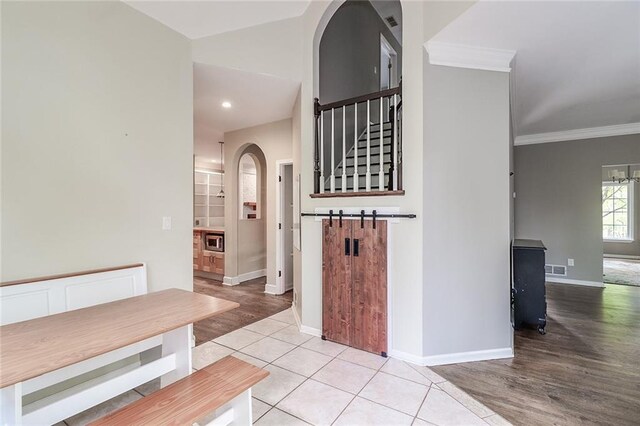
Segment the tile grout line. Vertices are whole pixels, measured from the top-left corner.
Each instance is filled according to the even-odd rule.
[[[310,378],[282,367],[278,366],[274,364],[273,363],[284,356],[302,345],[307,342],[305,342],[298,345],[295,345],[294,348],[286,352],[286,353],[279,357],[275,359],[271,362],[267,362],[268,363],[264,367],[271,365],[277,368],[279,368],[291,373],[298,375],[304,378],[304,379],[299,385],[295,387],[282,398],[276,402],[273,406],[270,407],[275,408],[277,408],[276,405],[283,401],[283,400],[308,380],[310,379]],[[287,412],[283,410],[279,410],[294,417],[299,418]],[[266,361],[260,359],[256,357],[253,357],[260,360],[261,361],[266,362]],[[271,405],[264,401],[260,400],[268,405]],[[332,360],[335,358],[333,356]],[[264,336],[267,337],[269,336]],[[249,354],[244,354],[247,355]]]
[[[251,355],[242,352],[242,350],[265,339],[265,338],[270,337],[276,340],[286,343],[292,344],[294,343],[284,341],[270,336],[276,333],[287,327],[285,327],[270,334],[266,335],[265,334],[246,329],[246,326],[232,331],[209,341],[204,343],[210,342],[224,347],[232,350],[236,352],[240,352],[244,354],[260,360],[266,363],[266,361]],[[262,336],[261,338],[240,348],[241,349],[236,349],[218,342],[215,342],[214,340],[236,331],[240,330],[243,329]],[[266,317],[265,319],[270,319],[270,317]],[[288,324],[283,322],[282,322],[284,324]]]
[[[382,372],[381,369],[386,365],[390,358],[388,356],[385,360],[377,369],[372,368],[338,357],[342,354],[347,350],[352,347],[347,346],[340,352],[334,356],[331,356],[321,352],[308,348],[304,348],[303,345],[312,339],[308,339],[308,340],[302,343],[297,345],[297,346],[271,362],[268,363],[264,366],[270,365],[301,376],[306,379],[288,393],[274,405],[273,404],[272,408],[278,408],[275,406],[284,400],[284,399],[309,380],[313,380],[317,382],[332,388],[339,391],[347,393],[354,396],[340,413],[334,422],[338,419],[353,401],[358,397],[377,405],[411,417],[411,415],[396,409],[377,402],[369,399],[360,395],[360,394],[369,383],[380,373],[388,374],[391,376],[414,383],[425,386],[424,384],[412,381],[396,375],[392,373]],[[358,392],[354,394],[350,392],[338,388],[332,385],[313,379],[313,376],[319,372],[323,368],[330,363],[337,359],[346,362],[350,364],[365,368],[374,371],[373,376],[367,382]],[[273,364],[275,362],[279,359],[283,357],[294,350],[299,347],[312,351],[316,353],[331,357],[331,360],[324,365],[312,374],[311,376],[307,377],[296,372],[280,366]],[[266,404],[271,405],[263,401],[258,398],[255,398]],[[286,411],[279,409],[282,411],[290,415],[293,415]],[[426,378],[425,376],[420,373],[421,372],[416,371],[417,373]],[[418,412],[421,407],[422,403],[421,402]],[[271,334],[277,333],[277,331],[273,333]],[[264,336],[269,338],[270,336]],[[262,360],[260,361],[267,362]],[[427,392],[428,393],[430,386]],[[359,349],[353,348],[357,350]],[[427,378],[431,383],[431,381]],[[415,415],[413,418],[415,419]]]
[[[445,393],[460,404],[466,409],[479,418],[483,420],[493,415],[497,414],[492,410],[488,407],[452,383],[448,382],[450,383],[470,398],[487,409],[492,411],[492,414],[489,414],[483,417],[477,414],[463,402],[459,399],[444,389],[441,388],[441,391]]]
[[[262,362],[265,362],[265,366],[272,365],[285,371],[301,376],[304,380],[273,405],[263,401],[259,398],[255,398],[270,407],[259,419],[275,408],[283,412],[296,418],[298,417],[276,406],[294,392],[307,381],[312,380],[339,391],[353,395],[349,402],[332,423],[333,424],[353,402],[358,397],[375,404],[392,410],[399,413],[410,416],[404,412],[369,399],[360,395],[363,390],[378,374],[383,372],[382,369],[388,362],[390,358],[388,358],[376,369],[345,359],[339,357],[351,347],[347,346],[335,355],[330,355],[311,348],[307,348],[303,346],[317,336],[313,336],[301,343],[294,343],[272,336],[275,334],[297,324],[291,324],[287,322],[272,318],[273,315],[262,319],[258,321],[268,319],[287,325],[269,334],[265,334],[244,328],[251,324],[232,331],[226,334],[242,329],[261,335],[262,337],[254,342],[237,349],[215,342],[213,338],[211,342],[242,354],[253,357]],[[326,383],[314,379],[314,376],[321,370],[336,359],[374,371],[373,375],[361,389],[354,394]],[[274,364],[277,361],[289,354],[297,348],[305,349],[331,358],[324,365],[307,377],[286,367]],[[241,351],[245,348],[263,340],[268,337],[294,346],[292,348],[273,360],[269,362]],[[447,380],[438,375],[444,380],[437,382],[433,381],[416,367],[422,367],[398,359],[398,361],[408,365],[412,370],[430,382],[426,393],[418,409],[416,415],[412,416],[414,423],[416,419],[423,420],[418,417],[419,411],[422,407],[433,385],[438,385],[438,383],[446,383]],[[482,417],[474,413],[460,400],[443,389],[442,391],[452,398],[466,409],[470,411],[478,418],[483,420],[495,414],[495,413]],[[397,378],[421,385],[425,386],[424,384],[389,372],[384,373]],[[275,314],[276,315],[286,311],[286,309]],[[480,402],[474,398],[467,394],[471,398],[475,401]],[[298,334],[307,334],[301,332],[298,330]]]
[[[335,423],[337,420],[353,402],[358,397],[375,404],[412,418],[412,423],[416,421],[420,409],[424,403],[432,385],[437,383],[432,381],[424,374],[409,363],[399,360],[398,361],[408,365],[414,371],[429,381],[430,385],[427,388],[427,392],[421,402],[415,415],[413,416],[401,411],[369,399],[360,395],[369,383],[380,373],[384,373],[394,377],[424,386],[425,384],[411,380],[389,372],[384,372],[380,370],[388,363],[391,358],[387,357],[383,363],[376,369],[345,359],[338,357],[351,347],[347,346],[337,354],[332,356],[314,349],[302,347],[316,336],[313,336],[302,343],[296,344],[271,336],[295,324],[291,324],[268,317],[263,319],[269,319],[288,325],[267,335],[251,330],[246,330],[263,336],[257,341],[238,349],[231,348],[220,343],[211,341],[212,342],[245,355],[253,357],[262,362],[266,363],[264,367],[271,365],[275,367],[280,368],[286,371],[303,377],[304,379],[299,385],[295,387],[282,398],[273,405],[270,404],[256,397],[253,397],[270,407],[265,413],[256,420],[263,417],[275,408],[293,417],[306,422],[306,421],[276,406],[280,403],[305,383],[310,380],[317,382],[334,389],[343,392],[353,395],[349,402],[332,423]],[[373,375],[358,392],[354,394],[326,383],[313,379],[313,376],[329,364],[336,359],[374,371]],[[273,363],[295,350],[298,348],[303,348],[322,355],[329,356],[331,359],[308,377],[284,367],[275,364]],[[272,361],[268,362],[252,355],[242,352],[243,349],[265,339],[266,337],[270,337],[276,340],[294,345],[294,347]],[[466,408],[468,408],[454,397],[449,395]],[[306,334],[299,331],[297,332],[301,334]],[[240,328],[244,330],[246,326]],[[444,379],[441,383],[446,382]],[[476,415],[478,418],[482,418]]]
[[[269,407],[266,412],[262,414],[262,415],[255,419],[252,419],[251,425],[252,424],[254,424],[260,419],[267,415],[273,408],[273,407],[269,405]],[[252,407],[253,409],[253,406]]]
[[[263,368],[267,366],[272,365],[277,368],[280,368],[288,372],[296,374],[301,376],[305,379],[298,385],[289,392],[281,399],[277,401],[274,405],[272,405],[252,395],[252,399],[253,397],[271,407],[261,416],[259,418],[266,416],[267,414],[275,409],[280,411],[297,419],[309,424],[309,423],[302,419],[286,411],[277,408],[277,404],[281,402],[309,379],[309,378],[299,374],[273,364],[276,361],[294,350],[311,339],[308,340],[300,344],[296,345],[289,342],[284,342],[294,345],[294,347],[279,357],[270,362],[268,362],[259,358],[234,349],[236,351],[252,357],[266,363]],[[279,330],[269,335],[264,335],[261,339],[242,348],[243,349],[253,344],[263,340],[267,337],[269,337],[273,334],[281,330]],[[258,419],[253,422],[255,423]],[[261,332],[257,334],[262,334]],[[271,317],[267,317],[266,319]],[[282,340],[276,339],[280,341]]]
[[[143,394],[136,388],[131,389],[134,391],[144,398],[147,396]]]
[[[361,389],[353,397],[345,407],[338,415],[335,420],[330,424],[333,425],[353,402],[359,395],[369,384],[376,376],[380,371],[380,369],[388,362],[388,358],[375,372],[373,375]]]
[[[427,397],[431,390],[434,383],[432,381],[432,383],[427,390],[427,392],[424,397],[419,407],[417,412],[413,419],[412,424],[417,420],[415,419],[419,419],[418,416],[421,409],[423,407]],[[424,420],[422,419],[420,418],[420,420]]]
[[[449,383],[477,403],[491,411],[492,411],[492,414],[487,415],[483,417],[477,414],[469,407],[462,401],[443,388],[438,387],[440,391],[447,395],[459,404],[465,409],[480,419],[483,420],[493,415],[498,414],[490,408],[451,382],[446,380],[439,384],[445,383]]]
[[[334,356],[328,355],[324,353],[319,352],[312,349],[301,347],[306,343],[313,339],[308,339],[308,340],[296,346],[292,349],[278,358],[264,366],[271,365],[275,367],[280,368],[288,372],[302,376],[304,379],[299,385],[295,387],[272,406],[272,407],[269,411],[275,408],[283,412],[308,424],[305,420],[300,418],[289,412],[277,407],[278,404],[280,403],[305,383],[310,380],[311,380],[313,375],[315,375],[319,370],[323,368],[338,357],[342,353],[347,350],[348,346]],[[274,364],[273,363],[287,354],[299,347],[327,356],[328,356],[332,359],[326,363],[326,364],[315,372],[309,377],[300,374]],[[342,391],[342,390],[330,385],[320,382],[318,382],[337,390]],[[354,396],[347,406],[353,401],[357,395]]]

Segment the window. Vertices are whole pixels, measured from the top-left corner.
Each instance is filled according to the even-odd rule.
[[[633,216],[633,183],[604,183],[602,187],[602,208],[603,240],[633,240],[632,220]]]

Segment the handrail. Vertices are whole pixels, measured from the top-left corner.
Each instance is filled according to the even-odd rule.
[[[377,99],[391,96],[395,94],[401,94],[401,87],[399,86],[394,88],[355,97],[322,105],[318,103],[316,106],[317,110],[315,112],[317,115],[321,112],[350,105],[357,103],[365,102],[368,100],[375,100]]]
[[[387,193],[402,191],[402,139],[401,135],[402,97],[402,82],[397,87],[321,105],[318,98],[314,99],[315,132],[313,166],[314,178],[314,194],[323,196],[326,190],[327,181],[323,181],[323,169],[327,161],[325,149],[329,143],[331,154],[329,179],[330,187],[328,196],[337,196],[334,182],[339,181],[340,193],[355,192],[364,189],[366,193],[378,192]],[[364,165],[359,164],[358,157],[362,157],[357,150],[360,139],[357,134],[359,121],[358,117],[361,103],[366,111],[367,118],[363,121],[366,125],[366,173],[362,174]],[[342,138],[334,139],[335,122],[333,113],[337,110],[342,119],[338,124],[341,129]],[[342,153],[341,166],[336,167],[334,160],[334,149],[336,149],[336,142],[341,143]],[[323,132],[327,114],[330,114],[330,141],[326,141]],[[353,135],[345,136],[346,117],[353,118],[349,126],[353,127]],[[376,131],[375,142],[369,129],[369,125],[379,125],[380,129]],[[352,164],[347,163],[347,148]],[[354,172],[347,175],[346,168],[351,168]],[[388,105],[388,110],[383,114],[384,105]],[[353,147],[347,146],[353,138]],[[374,165],[371,157],[377,157]],[[335,175],[340,170],[342,175]],[[372,170],[370,164],[377,168]],[[376,114],[379,107],[379,118]],[[347,180],[352,179],[352,184]],[[383,143],[384,138],[388,141]]]

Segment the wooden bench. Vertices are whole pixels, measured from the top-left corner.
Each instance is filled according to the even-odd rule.
[[[16,323],[67,312],[148,293],[146,266],[142,263],[127,265],[4,282],[0,283],[0,327]],[[36,377],[21,383],[20,390],[22,395],[37,395],[36,399],[49,396],[45,388],[63,383],[79,376],[86,375],[85,381],[97,377],[90,372],[133,357],[139,358],[139,354],[162,344],[162,336],[155,336],[148,339]],[[52,424],[62,419],[50,419]],[[23,414],[30,408],[25,407]]]
[[[54,424],[158,377],[163,387],[191,374],[192,323],[235,308],[238,304],[184,290],[172,289],[147,294],[146,268],[143,263],[112,268],[0,283],[0,420],[0,424]],[[143,363],[142,354],[153,348],[161,357]]]
[[[231,356],[227,356],[221,360],[210,365],[182,379],[92,423],[93,426],[119,425],[190,425],[213,414],[214,419],[206,424],[213,425],[251,425],[251,387],[268,376],[269,372]]]

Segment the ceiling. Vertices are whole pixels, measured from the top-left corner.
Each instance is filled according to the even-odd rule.
[[[124,0],[128,5],[149,16],[191,39],[195,39],[258,25],[266,23],[299,16],[305,12],[311,0],[277,1],[270,0],[234,1],[211,0],[203,1],[178,0],[166,1],[156,1]]]
[[[379,15],[385,23],[396,39],[399,44],[402,44],[402,10],[400,0],[370,0],[370,2]],[[396,21],[398,25],[392,28],[385,18],[392,16]]]
[[[194,63],[194,125],[195,155],[201,159],[218,163],[220,159],[220,149],[218,141],[222,140],[225,132],[241,129],[284,119],[291,117],[294,104],[300,87],[300,83],[271,76],[204,64]],[[233,105],[228,109],[221,107],[226,100]]]
[[[433,41],[471,46],[513,50],[517,51],[514,64],[514,123],[516,136],[636,123],[640,122],[640,2],[600,1],[596,2],[533,2],[529,1],[507,2],[481,1],[473,6],[434,37]]]

